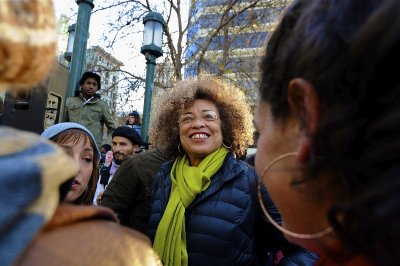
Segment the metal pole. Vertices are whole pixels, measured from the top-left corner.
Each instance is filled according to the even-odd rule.
[[[156,56],[152,55],[151,53],[147,52],[145,55],[147,67],[146,71],[145,94],[144,102],[143,117],[143,121],[141,133],[142,138],[143,142],[147,144],[148,142],[148,130],[150,122],[150,117],[152,97],[152,94],[154,86],[154,77],[156,62]]]
[[[91,11],[94,7],[93,0],[75,0],[79,7],[76,25],[76,30],[74,43],[71,61],[70,66],[70,71],[69,76],[66,96],[67,98],[73,96],[79,79],[83,72],[85,61],[87,42],[89,32],[88,32],[90,21]]]

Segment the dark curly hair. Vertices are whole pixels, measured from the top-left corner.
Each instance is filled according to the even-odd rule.
[[[153,104],[152,116],[150,130],[150,143],[154,146],[162,151],[167,157],[176,157],[179,155],[178,144],[180,144],[178,119],[182,110],[191,105],[198,99],[204,99],[209,100],[217,106],[220,117],[224,144],[231,147],[231,151],[239,158],[245,155],[247,147],[253,143],[253,134],[254,128],[252,124],[252,117],[249,105],[246,103],[244,93],[238,89],[223,82],[219,79],[208,76],[203,76],[196,79],[191,79],[183,81],[177,84],[175,88],[161,93],[154,99]]]
[[[362,253],[378,265],[399,265],[400,215],[400,81],[397,65],[400,60],[400,0],[297,0],[287,10],[275,32],[270,36],[265,55],[260,66],[262,71],[260,90],[261,100],[269,102],[274,120],[285,119],[289,112],[287,97],[287,86],[292,79],[300,77],[306,79],[313,85],[321,103],[321,117],[320,126],[313,139],[312,153],[311,158],[324,158],[324,166],[318,160],[310,162],[308,168],[312,169],[309,179],[323,178],[327,175],[317,175],[322,172],[341,172],[346,183],[346,191],[342,190],[347,199],[334,205],[328,217],[335,231],[350,253]],[[315,194],[322,194],[335,188],[335,182],[331,182],[332,186],[321,188]]]

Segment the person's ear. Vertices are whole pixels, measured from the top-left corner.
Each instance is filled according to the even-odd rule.
[[[290,110],[297,122],[299,133],[299,138],[297,151],[299,161],[303,163],[309,160],[313,138],[318,128],[320,120],[320,101],[313,85],[305,79],[300,78],[296,78],[291,80],[288,86],[288,101]]]

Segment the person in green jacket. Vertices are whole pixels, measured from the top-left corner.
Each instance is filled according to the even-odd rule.
[[[80,92],[76,96],[68,98],[66,101],[66,121],[73,122],[83,125],[92,133],[95,138],[97,146],[100,146],[105,143],[111,144],[111,136],[116,127],[116,123],[107,104],[100,99],[100,95],[96,93],[100,89],[101,77],[97,74],[93,72],[85,72],[82,76],[79,82],[80,88]],[[107,139],[103,142],[103,130],[105,124],[107,128]]]

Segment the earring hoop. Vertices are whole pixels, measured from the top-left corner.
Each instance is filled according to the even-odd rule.
[[[231,150],[232,146],[233,145],[227,146],[223,141],[222,146],[229,150],[230,148]]]
[[[180,142],[177,147],[178,148],[178,152],[181,154],[182,153],[181,148]]]
[[[319,232],[311,234],[303,234],[297,233],[290,231],[277,223],[273,219],[269,214],[264,205],[262,198],[261,191],[262,179],[274,164],[278,162],[283,159],[293,156],[297,156],[299,154],[296,152],[289,152],[291,153],[286,153],[277,157],[270,162],[265,168],[261,177],[258,181],[257,192],[258,199],[262,210],[269,221],[270,223],[280,231],[285,234],[292,237],[302,239],[313,239],[322,237],[332,232],[334,232],[333,231],[332,227],[329,227]]]

